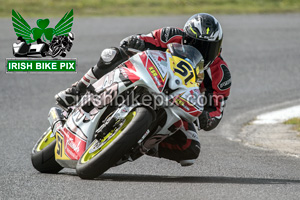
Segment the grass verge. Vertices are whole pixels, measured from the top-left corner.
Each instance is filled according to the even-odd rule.
[[[170,15],[191,14],[201,12],[205,12],[215,14],[236,14],[259,13],[265,13],[300,12],[300,0],[162,0],[149,0],[145,1],[137,0],[45,0],[41,1],[35,0],[0,0],[0,17],[10,17],[12,8],[17,11],[23,16],[30,17],[47,17],[60,16],[73,8],[75,16],[125,16],[162,15]]]
[[[294,118],[290,119],[284,122],[284,124],[286,124],[293,125],[293,129],[299,132],[300,132],[300,118]],[[296,135],[299,136],[300,136],[300,134]]]

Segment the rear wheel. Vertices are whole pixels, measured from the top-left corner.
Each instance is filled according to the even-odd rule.
[[[144,107],[137,107],[134,111],[130,112],[121,123],[107,134],[103,139],[99,140],[95,139],[79,160],[76,167],[77,174],[84,179],[90,179],[95,178],[102,174],[111,167],[122,158],[125,154],[129,152],[134,145],[140,140],[147,130],[151,123],[153,119],[152,113],[148,108]]]
[[[52,131],[50,127],[49,128],[38,141],[34,147],[31,154],[31,160],[33,165],[35,169],[43,173],[57,173],[61,170],[63,169],[56,161],[55,159],[54,150],[56,143],[55,135],[52,134]]]

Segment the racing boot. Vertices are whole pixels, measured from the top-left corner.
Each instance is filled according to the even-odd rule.
[[[81,80],[73,84],[71,87],[64,90],[55,95],[55,98],[58,105],[64,109],[66,109],[71,106],[75,105],[81,98],[85,93],[86,91],[87,86],[90,84],[92,84],[98,80],[95,76],[92,71],[92,69],[90,69],[81,79]]]

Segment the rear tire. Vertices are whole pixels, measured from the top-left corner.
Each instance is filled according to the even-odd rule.
[[[55,157],[54,151],[56,143],[55,135],[53,139],[48,136],[52,133],[52,131],[48,129],[46,133],[42,136],[34,147],[31,154],[31,159],[33,167],[37,170],[42,173],[57,173],[61,170],[64,169],[56,162]],[[52,141],[48,144],[44,145],[44,147],[41,147],[43,142],[48,142],[45,140],[49,140],[49,137]],[[48,139],[45,138],[48,137]]]
[[[134,145],[140,140],[145,133],[149,127],[153,119],[152,112],[148,108],[144,107],[137,107],[135,111],[135,115],[127,125],[120,133],[116,129],[111,135],[117,134],[116,138],[111,139],[109,138],[105,140],[104,147],[97,147],[99,144],[98,140],[94,140],[94,141],[84,153],[79,160],[76,167],[76,171],[80,178],[85,179],[92,179],[98,177],[106,171],[111,167],[115,165],[125,154],[129,152]],[[95,151],[99,151],[94,156],[93,152],[97,152]],[[96,150],[93,149],[95,146]],[[127,119],[125,117],[125,122]],[[98,150],[102,148],[102,150]]]

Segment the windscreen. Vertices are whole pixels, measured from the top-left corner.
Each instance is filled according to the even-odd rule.
[[[184,45],[176,43],[172,43],[168,45],[168,49],[169,49],[172,55],[177,56],[188,61],[192,64],[192,65],[195,70],[197,66],[203,58],[201,54],[197,49],[192,46],[188,45]]]
[[[173,56],[176,56],[186,60],[187,61],[192,65],[195,71],[197,78],[197,80],[195,80],[199,83],[203,81],[204,77],[204,62],[202,54],[194,47],[189,45],[185,45],[176,43],[170,43],[172,44],[168,44],[168,48]]]

